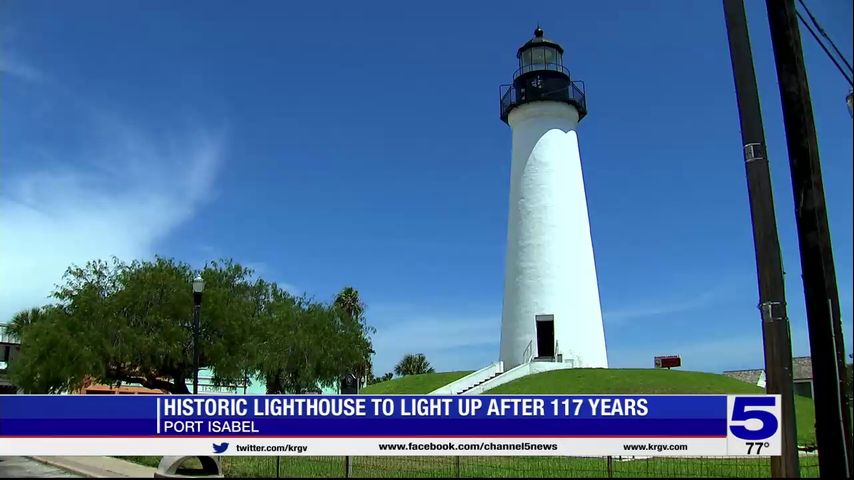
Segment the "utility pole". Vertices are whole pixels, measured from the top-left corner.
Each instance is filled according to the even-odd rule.
[[[763,337],[767,393],[781,395],[781,430],[782,456],[771,458],[771,476],[777,478],[781,477],[794,478],[800,477],[794,402],[790,329],[786,308],[784,278],[777,228],[768,159],[747,23],[743,0],[723,0],[733,74],[737,97],[752,223],[759,293],[759,306]]]
[[[766,4],[780,92],[793,188],[802,273],[811,350],[820,474],[824,478],[849,478],[852,474],[852,460],[849,406],[847,396],[843,334],[837,286],[814,120],[794,0],[766,0]]]

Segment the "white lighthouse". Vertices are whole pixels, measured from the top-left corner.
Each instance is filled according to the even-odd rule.
[[[579,122],[587,112],[583,84],[572,80],[562,58],[563,50],[560,45],[544,38],[542,29],[537,27],[533,38],[518,50],[519,67],[511,84],[501,87],[500,117],[512,128],[512,158],[505,280],[500,355],[505,370],[530,361],[562,362],[568,367],[607,367],[607,356],[592,242],[576,129]]]

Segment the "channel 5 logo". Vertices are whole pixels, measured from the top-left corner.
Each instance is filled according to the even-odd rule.
[[[733,401],[728,424],[730,433],[741,440],[762,440],[767,439],[775,435],[779,428],[779,396],[769,395],[767,396],[741,396],[731,397]]]

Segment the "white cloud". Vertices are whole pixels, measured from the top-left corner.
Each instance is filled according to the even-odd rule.
[[[304,294],[305,290],[293,284],[285,282],[276,282],[277,285],[283,290],[294,296],[300,296]]]
[[[602,315],[607,325],[620,325],[627,321],[642,318],[659,317],[677,313],[700,310],[715,304],[726,298],[733,290],[733,286],[730,282],[717,287],[705,289],[678,297],[660,298],[630,306],[613,310],[605,310]]]
[[[37,69],[31,65],[13,58],[6,58],[0,57],[0,74],[5,75],[9,75],[19,77],[24,80],[32,82],[37,82],[43,79],[42,73]]]
[[[6,19],[0,23],[0,78],[5,79],[4,77],[12,77],[29,82],[41,82],[47,78],[42,71],[30,62],[18,54],[16,47],[21,37],[21,31],[19,27]]]
[[[499,312],[492,312],[483,308],[438,309],[434,307],[402,304],[369,304],[366,313],[369,323],[377,329],[373,339],[375,354],[374,361],[374,372],[379,375],[388,371],[407,353],[424,353],[437,371],[474,370],[481,368],[497,360],[501,317]]]
[[[156,139],[140,129],[116,121],[85,117],[80,121],[92,121],[99,140],[82,151],[52,151],[50,160],[39,167],[4,177],[0,203],[0,321],[6,321],[17,310],[48,302],[47,296],[69,265],[114,255],[123,259],[146,257],[154,253],[156,243],[176,227],[189,219],[211,193],[223,148],[222,136],[203,129],[192,131],[166,139]],[[4,160],[5,167],[28,165],[28,159],[7,150]]]

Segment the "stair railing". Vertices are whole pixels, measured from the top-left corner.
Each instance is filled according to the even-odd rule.
[[[534,356],[533,349],[533,340],[530,340],[528,344],[523,353],[523,363],[527,363],[531,361],[532,360]]]

